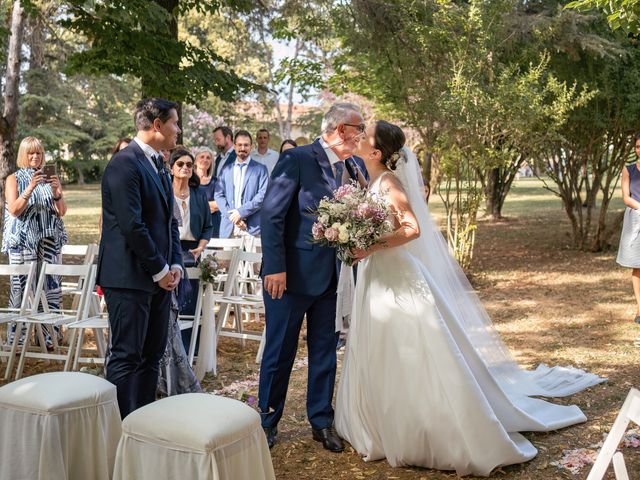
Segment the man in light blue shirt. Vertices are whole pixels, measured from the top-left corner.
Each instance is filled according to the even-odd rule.
[[[252,159],[250,155],[252,144],[252,137],[247,131],[241,130],[235,134],[234,145],[236,156],[235,162],[226,164],[222,171],[215,188],[215,200],[221,213],[220,238],[229,238],[248,234],[254,236],[260,236],[260,210],[266,191],[269,175],[266,167]]]

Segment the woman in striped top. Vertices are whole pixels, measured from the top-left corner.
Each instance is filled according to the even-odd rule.
[[[21,264],[38,262],[38,271],[43,263],[60,263],[60,254],[62,246],[67,242],[67,236],[62,219],[67,209],[63,196],[62,188],[58,176],[54,175],[47,178],[42,171],[45,160],[44,148],[39,140],[33,137],[25,137],[19,147],[17,159],[18,171],[6,178],[4,224],[3,237],[1,251],[9,255],[9,264]],[[47,301],[50,308],[55,309],[60,307],[61,297],[60,278],[49,276],[45,286]],[[18,308],[27,282],[24,277],[12,277],[9,305]],[[15,330],[15,323],[9,327],[8,341],[12,343]],[[54,347],[49,333],[45,331],[45,339],[48,348]]]

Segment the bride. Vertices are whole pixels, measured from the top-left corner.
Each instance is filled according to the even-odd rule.
[[[385,197],[393,212],[394,231],[382,238],[370,250],[354,252],[360,261],[348,340],[336,403],[336,429],[367,460],[387,459],[392,466],[412,465],[486,476],[496,467],[529,461],[538,451],[519,431],[548,431],[587,421],[578,406],[555,405],[531,396],[566,396],[602,381],[600,377],[572,368],[539,366],[535,371],[522,371],[504,345],[461,269],[449,253],[445,242],[431,218],[422,194],[423,186],[415,156],[404,147],[405,137],[400,127],[379,120],[360,142],[358,155],[364,159],[369,174],[371,194]]]

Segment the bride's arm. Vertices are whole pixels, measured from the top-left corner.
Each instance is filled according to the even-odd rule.
[[[380,237],[376,243],[366,250],[354,250],[353,255],[359,260],[377,251],[402,245],[411,241],[419,237],[420,233],[418,222],[411,207],[404,191],[397,178],[391,175],[386,175],[381,182],[380,190],[388,201],[393,212],[398,221],[399,227],[393,231]]]

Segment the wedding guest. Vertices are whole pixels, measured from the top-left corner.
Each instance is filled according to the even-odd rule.
[[[189,151],[183,148],[177,148],[172,151],[169,162],[173,179],[174,209],[174,216],[178,222],[184,266],[189,267],[196,265],[201,254],[209,241],[212,228],[211,223],[211,216],[204,192],[199,189],[199,176],[194,172],[195,160]],[[160,372],[157,393],[161,396],[200,392],[202,389],[189,364],[186,350],[191,339],[192,329],[181,331],[178,321],[178,313],[193,316],[197,299],[194,293],[198,291],[198,280],[189,280],[185,274],[178,287],[178,295],[173,294],[168,327],[168,339],[164,354],[160,362]]]
[[[131,139],[129,138],[120,138],[114,146],[111,152],[112,157],[115,153],[116,153],[128,146],[128,145],[131,141]]]
[[[18,148],[17,162],[18,170],[6,178],[4,225],[1,251],[9,256],[9,264],[21,264],[37,262],[39,272],[44,263],[53,264],[61,263],[61,248],[67,241],[67,235],[62,219],[67,210],[60,180],[57,175],[45,176],[43,168],[45,161],[45,152],[42,144],[36,137],[25,137]],[[60,277],[50,276],[44,287],[48,306],[52,309],[60,309],[61,293]],[[19,308],[26,285],[26,278],[21,276],[12,277],[9,299],[9,307]],[[47,349],[52,349],[54,344],[49,331],[43,324]],[[16,326],[13,322],[8,328],[8,342],[13,343]],[[20,341],[24,339],[25,330],[22,330]],[[60,327],[54,327],[57,333]]]
[[[206,197],[200,189],[200,179],[194,171],[195,160],[191,153],[185,149],[177,149],[172,152],[169,162],[173,179],[174,211],[177,220],[184,266],[189,267],[194,266],[210,240],[212,229],[212,223],[209,206]]]
[[[226,126],[220,126],[214,129],[213,136],[214,142],[218,152],[214,165],[214,174],[215,178],[219,178],[225,166],[235,161],[236,155],[234,147],[233,133],[230,127]]]
[[[636,162],[625,167],[622,171],[622,179],[621,183],[623,200],[626,206],[623,225],[617,258],[617,264],[632,269],[632,283],[636,304],[635,322],[640,324],[640,237],[638,233],[640,229],[640,132],[634,136],[635,146]]]
[[[270,134],[268,130],[264,128],[257,130],[256,137],[257,148],[251,152],[251,159],[266,166],[270,176],[279,158],[279,153],[269,148]]]
[[[225,167],[216,185],[215,198],[222,215],[220,230],[220,238],[227,238],[236,237],[247,234],[258,237],[260,233],[260,211],[267,187],[269,177],[266,166],[252,160],[250,155],[252,144],[251,135],[246,130],[241,130],[236,133],[234,144],[237,157],[234,163]]]
[[[158,381],[159,364],[166,347],[172,292],[179,283],[183,273],[178,225],[173,215],[174,197],[169,176],[166,171],[160,151],[174,149],[179,132],[178,104],[161,98],[146,98],[136,104],[134,119],[137,135],[128,147],[115,154],[105,169],[102,179],[103,232],[100,243],[97,277],[97,282],[103,290],[109,314],[111,345],[109,357],[106,361],[106,379],[116,386],[120,414],[124,419],[131,411],[155,401]]]
[[[285,139],[281,144],[279,152],[281,153],[292,148],[294,148],[298,146],[296,142],[294,140],[290,139]]]
[[[233,131],[227,126],[220,126],[214,129],[213,135],[214,143],[218,152],[214,163],[213,172],[213,189],[215,193],[216,184],[225,166],[234,162],[236,158],[236,153],[233,144]],[[221,214],[214,198],[213,205],[209,204],[211,208],[216,210],[213,216],[213,224],[214,238],[220,238],[220,232]]]
[[[200,179],[200,188],[207,199],[212,219],[212,231],[211,238],[219,238],[219,210],[214,198],[215,191],[214,168],[214,160],[215,156],[212,150],[206,147],[202,147],[196,151],[195,160],[195,172]]]

